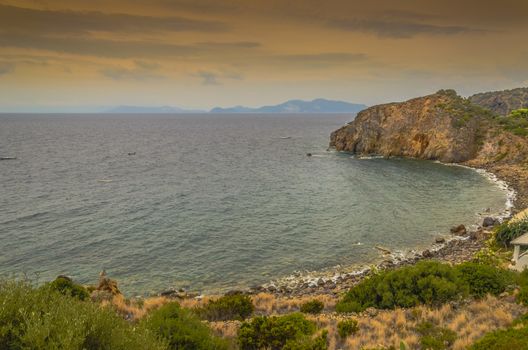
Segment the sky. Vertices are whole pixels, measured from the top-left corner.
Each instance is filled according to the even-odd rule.
[[[109,106],[124,105],[158,106],[164,105],[204,109],[237,105],[258,106],[280,103],[290,99],[327,98],[371,105],[428,94],[443,88],[453,88],[465,96],[478,92],[528,86],[528,45],[527,0],[281,0],[14,0],[0,0],[0,111],[95,111]]]

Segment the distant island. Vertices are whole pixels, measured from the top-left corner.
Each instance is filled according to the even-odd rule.
[[[341,101],[329,100],[320,98],[311,101],[295,100],[290,100],[280,104],[253,108],[242,106],[238,106],[226,108],[216,107],[209,111],[194,109],[188,109],[170,106],[137,106],[123,105],[104,110],[103,113],[142,114],[166,114],[189,113],[285,113],[350,113],[354,114],[368,107],[363,104],[357,104]]]
[[[368,107],[363,104],[357,104],[341,101],[330,100],[319,98],[311,101],[295,100],[290,100],[277,105],[264,106],[256,108],[252,108],[243,106],[238,106],[227,108],[222,108],[218,107],[214,108],[209,112],[214,113],[356,113]]]

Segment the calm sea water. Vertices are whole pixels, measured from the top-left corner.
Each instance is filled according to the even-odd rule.
[[[375,245],[401,249],[428,245],[436,234],[456,224],[477,222],[477,213],[489,207],[494,213],[503,210],[506,194],[487,179],[472,170],[416,160],[354,159],[349,155],[326,151],[330,132],[351,119],[342,115],[292,115],[288,116],[254,115],[0,115],[0,156],[15,156],[17,160],[0,161],[0,274],[25,273],[44,281],[65,273],[85,283],[97,281],[98,272],[105,268],[128,294],[156,292],[169,287],[184,287],[207,292],[260,283],[304,269],[322,269],[339,264],[367,263],[378,257]]]

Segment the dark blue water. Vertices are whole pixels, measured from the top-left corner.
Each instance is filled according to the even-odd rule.
[[[488,207],[497,212],[504,208],[505,193],[484,177],[471,170],[415,160],[353,159],[348,155],[326,151],[330,132],[349,120],[350,116],[330,115],[265,116],[261,115],[99,115],[0,115],[0,157],[13,156],[16,160],[0,161],[0,274],[25,272],[44,281],[60,274],[68,274],[83,282],[94,282],[102,268],[120,282],[122,289],[129,294],[155,292],[171,286],[186,287],[207,292],[258,283],[302,269],[320,269],[336,265],[369,262],[377,257],[375,244],[400,249],[427,245],[438,232],[445,232],[451,225],[475,222],[477,213]]]

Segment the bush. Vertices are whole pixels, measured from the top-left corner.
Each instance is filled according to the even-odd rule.
[[[209,328],[200,321],[190,310],[181,308],[177,302],[166,304],[152,312],[140,323],[141,327],[148,330],[156,335],[162,341],[168,343],[169,349],[198,350],[214,349],[217,350],[228,348],[227,343],[223,340],[214,336]]]
[[[342,300],[337,303],[336,312],[360,312],[369,307],[374,307],[382,309],[392,309],[396,307],[412,307],[420,304],[439,305],[448,301],[458,299],[467,294],[468,290],[467,284],[460,279],[456,270],[449,265],[431,261],[422,261],[415,265],[382,272],[364,280],[347,292]]]
[[[358,332],[359,330],[358,323],[357,321],[353,319],[348,319],[350,320],[345,320],[337,322],[337,328],[339,336],[344,339],[345,338],[349,336]]]
[[[324,304],[320,301],[315,299],[310,301],[306,302],[301,305],[300,310],[302,313],[317,314],[318,314],[323,310],[324,306]]]
[[[489,333],[468,348],[470,350],[487,350],[491,349],[496,350],[528,350],[528,327],[525,326],[521,328],[513,327],[496,331]]]
[[[304,349],[321,350],[326,349],[326,333],[315,339],[310,338],[315,333],[316,329],[315,323],[308,320],[300,313],[294,313],[288,315],[277,317],[266,317],[264,316],[256,317],[249,321],[242,323],[238,332],[238,342],[241,350],[246,350],[269,349],[273,350],[286,349]]]
[[[102,308],[98,305],[64,295],[50,288],[42,288],[34,289],[27,282],[9,281],[0,281],[0,349],[85,349],[89,350],[110,349],[124,350],[131,349],[163,349],[164,345],[157,340],[148,330],[133,327],[118,316],[109,308]]]
[[[236,294],[232,295],[226,295],[216,300],[212,300],[202,307],[195,308],[195,312],[200,318],[212,321],[239,320],[244,320],[252,314],[254,310],[254,306],[249,296],[240,294]]]
[[[476,297],[481,298],[487,294],[498,295],[506,290],[507,286],[514,282],[513,273],[496,267],[484,264],[480,264],[473,262],[466,262],[455,267],[463,281],[468,284],[470,294]]]
[[[81,300],[87,300],[90,296],[86,288],[81,285],[75,283],[70,279],[66,277],[60,276],[48,285],[51,289],[59,292],[62,294],[70,296],[77,298]]]
[[[522,304],[526,306],[528,306],[528,269],[524,269],[519,275],[517,279],[517,282],[520,288],[520,292],[517,295],[517,301]]]
[[[434,325],[430,322],[424,322],[417,325],[416,331],[421,335],[420,343],[422,349],[435,350],[442,350],[450,348],[453,344],[456,339],[456,333],[450,329],[439,327]]]
[[[495,241],[499,244],[505,247],[509,247],[511,241],[516,238],[527,232],[528,232],[528,220],[523,220],[513,223],[505,222],[496,227],[494,232],[495,236]]]

